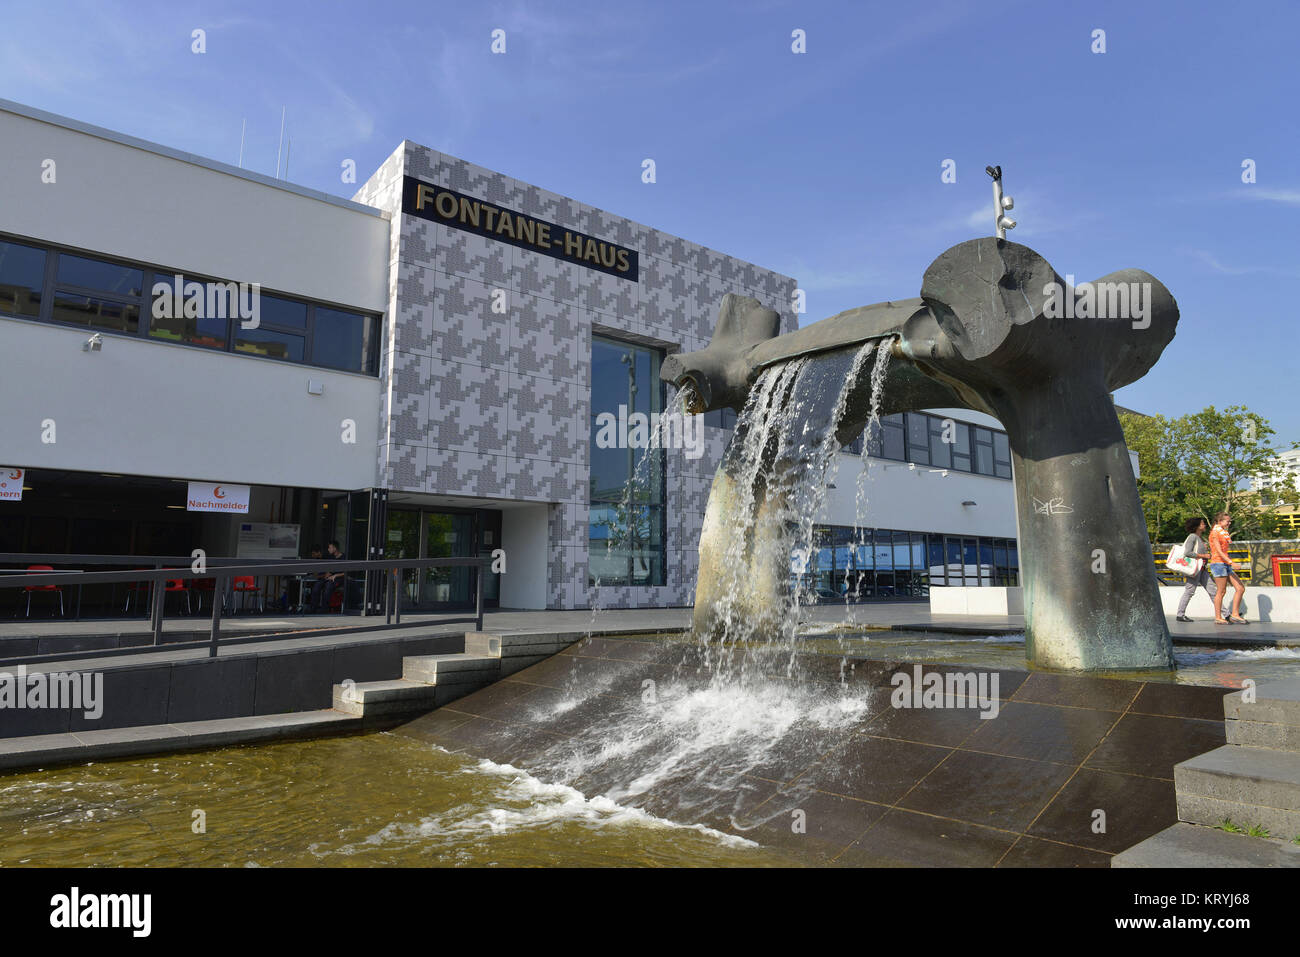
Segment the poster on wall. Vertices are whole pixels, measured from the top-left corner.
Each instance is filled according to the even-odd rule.
[[[249,485],[218,484],[195,482],[189,482],[186,511],[237,513],[247,514],[249,510],[250,490]]]
[[[275,558],[294,559],[299,557],[300,524],[251,523],[240,523],[236,557],[247,558]]]
[[[7,467],[0,467],[0,501],[21,501],[23,488],[24,470]]]

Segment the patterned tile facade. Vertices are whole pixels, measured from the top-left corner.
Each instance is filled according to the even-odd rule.
[[[377,483],[392,490],[547,504],[550,551],[546,589],[548,608],[658,607],[690,604],[694,589],[699,534],[710,484],[730,433],[705,426],[705,455],[692,461],[681,449],[667,451],[667,585],[659,587],[588,587],[588,466],[591,342],[593,333],[649,344],[668,352],[700,349],[709,341],[722,297],[727,291],[750,296],[781,313],[783,332],[798,327],[791,305],[796,280],[407,141],[396,150],[353,198],[391,215],[390,297],[381,371]],[[636,282],[401,213],[402,180],[408,175],[639,251],[639,277]]]

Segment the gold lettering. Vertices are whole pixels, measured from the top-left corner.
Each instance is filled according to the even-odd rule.
[[[499,211],[497,208],[484,204],[482,206],[484,217],[484,227],[489,231],[493,231],[493,220]]]
[[[510,236],[511,239],[515,238],[515,233],[513,221],[511,215],[507,212],[502,212],[498,222],[498,226],[495,232],[499,235],[504,233]]]
[[[630,266],[628,250],[623,249],[619,249],[617,253],[617,269],[621,272],[627,272]]]
[[[432,186],[424,183],[420,183],[417,189],[416,210],[419,211],[423,210],[427,201],[432,202],[436,192]]]
[[[613,268],[615,261],[615,249],[611,244],[600,243],[600,258],[601,264],[607,268]],[[608,257],[605,255],[608,251]]]
[[[565,255],[581,258],[582,250],[582,246],[581,237],[565,231],[564,249]]]
[[[551,247],[551,239],[549,233],[550,225],[545,223],[537,222],[537,237],[536,242],[540,247],[547,248]]]
[[[600,263],[600,256],[595,239],[588,238],[586,242],[586,247],[582,257],[584,261]]]
[[[535,235],[536,221],[522,215],[516,215],[516,238],[521,241],[526,240],[530,243],[535,243]]]
[[[450,219],[456,216],[458,208],[458,204],[455,196],[447,192],[437,193],[435,201],[435,207],[439,215],[444,218]],[[445,204],[444,200],[451,205]]]
[[[468,222],[475,227],[479,226],[480,204],[478,201],[472,201],[464,197],[460,198],[460,212],[459,219],[462,224]]]

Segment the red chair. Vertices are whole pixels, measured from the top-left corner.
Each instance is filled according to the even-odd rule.
[[[343,585],[339,585],[332,592],[329,602],[328,613],[342,613],[342,609],[344,594]]]
[[[183,593],[185,597],[186,609],[186,614],[192,614],[190,603],[189,594],[190,590],[181,579],[168,579],[165,583],[164,593]],[[164,603],[166,598],[164,594]]]
[[[238,576],[233,579],[231,591],[240,597],[240,609],[242,609],[244,595],[255,595],[259,602],[259,609],[264,612],[264,606],[262,602],[262,590],[255,585],[255,580],[253,576]]]
[[[27,592],[27,604],[26,615],[30,618],[30,613],[32,593],[38,591],[48,592],[52,591],[58,593],[59,601],[60,616],[65,617],[62,586],[52,585],[42,586],[25,586],[23,590]],[[30,565],[26,571],[30,572],[53,572],[54,568],[48,565]]]
[[[190,586],[196,596],[197,612],[202,613],[202,599],[205,594],[215,597],[215,578],[193,579]]]
[[[128,582],[127,589],[127,595],[123,613],[129,612],[132,596],[143,593],[141,600],[147,609],[151,593],[152,581]],[[136,568],[131,571],[143,571],[151,569]]]

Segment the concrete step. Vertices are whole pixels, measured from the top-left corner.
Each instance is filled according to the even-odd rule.
[[[1300,752],[1300,678],[1266,682],[1253,689],[1253,701],[1246,701],[1247,692],[1243,690],[1225,696],[1224,702],[1226,738],[1230,743],[1253,747]]]
[[[1186,823],[1178,823],[1156,834],[1112,858],[1112,868],[1236,868],[1241,867],[1300,868],[1300,847],[1285,841],[1234,834],[1215,828]]]
[[[314,711],[208,720],[167,725],[144,726],[0,739],[0,770],[12,770],[200,749],[351,732],[367,729],[371,725],[362,718],[332,710]]]
[[[408,656],[403,659],[403,678],[412,681],[441,685],[479,682],[496,679],[500,671],[501,659],[496,656],[472,653],[454,653],[426,656]]]
[[[1226,719],[1225,724],[1226,739],[1229,744],[1245,747],[1300,752],[1300,726],[1276,723]]]
[[[333,709],[342,713],[357,716],[370,716],[428,710],[435,707],[436,688],[431,684],[403,679],[363,682],[352,685],[337,684],[333,685]]]
[[[1176,765],[1174,771],[1178,815],[1181,821],[1211,826],[1218,825],[1226,818],[1243,827],[1261,825],[1269,829],[1270,836],[1288,840],[1300,834],[1300,753],[1232,745],[1226,745]]]
[[[466,653],[500,658],[502,651],[502,635],[496,633],[468,632],[465,637],[465,644],[464,649]]]
[[[558,653],[584,637],[580,634],[572,633],[526,632],[468,632],[465,641],[465,652],[487,654],[504,658],[515,657],[535,657]]]

